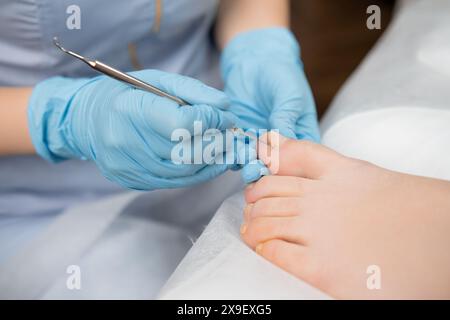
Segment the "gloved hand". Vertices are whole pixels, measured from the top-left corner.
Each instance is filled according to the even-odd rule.
[[[228,111],[229,101],[224,93],[205,85],[199,81],[186,77],[154,70],[148,70],[133,73],[136,77],[148,82],[171,94],[180,97],[193,106],[178,106],[175,102],[132,87],[105,76],[100,76],[90,79],[71,79],[59,77],[51,78],[38,84],[33,91],[29,106],[29,126],[33,143],[38,153],[43,157],[54,162],[70,158],[88,159],[94,161],[105,177],[126,187],[141,190],[184,187],[211,179],[227,170],[231,166],[226,164],[176,164],[171,161],[171,150],[178,142],[171,141],[171,135],[175,129],[186,128],[194,135],[194,121],[201,121],[203,131],[212,128],[224,130],[233,126],[235,117]]]
[[[222,76],[225,82],[225,91],[232,102],[230,109],[239,119],[237,125],[242,128],[261,129],[278,129],[281,134],[289,138],[305,139],[318,142],[320,138],[314,100],[304,72],[302,63],[300,59],[300,48],[294,36],[287,28],[268,28],[243,33],[236,36],[227,46],[222,54],[221,63]],[[242,174],[244,180],[248,183],[259,179],[262,174],[266,174],[267,170],[260,161],[254,161],[244,167]]]

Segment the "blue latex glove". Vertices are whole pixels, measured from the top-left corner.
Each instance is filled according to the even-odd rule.
[[[278,129],[281,134],[289,138],[310,140],[318,142],[320,138],[314,100],[300,60],[300,48],[294,36],[287,28],[270,28],[247,32],[237,35],[227,46],[222,54],[221,63],[222,74],[225,82],[225,90],[231,101],[231,111],[239,118],[238,126],[242,128],[263,129]],[[254,161],[243,168],[242,175],[244,180],[249,183],[258,179],[269,171],[261,163]]]
[[[33,143],[38,153],[43,157],[54,162],[70,158],[88,159],[94,161],[105,177],[126,187],[141,190],[183,187],[209,180],[226,171],[231,166],[224,164],[176,164],[171,161],[171,150],[178,143],[170,141],[173,130],[186,127],[193,135],[193,121],[201,121],[203,129],[216,128],[222,131],[234,125],[234,116],[228,111],[229,101],[224,93],[193,79],[174,74],[170,74],[154,70],[131,73],[137,77],[189,102],[192,106],[179,106],[171,100],[137,89],[105,76],[101,76],[90,79],[71,79],[59,77],[51,78],[38,84],[34,89],[29,105],[29,126]]]

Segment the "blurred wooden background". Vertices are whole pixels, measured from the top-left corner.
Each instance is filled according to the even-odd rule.
[[[293,30],[300,42],[305,70],[314,94],[319,115],[322,115],[343,83],[361,61],[387,27],[391,17],[394,6],[394,0],[291,0],[292,11],[291,23]],[[366,10],[368,6],[374,4],[380,6],[382,21],[381,30],[369,30],[366,26],[367,15]]]

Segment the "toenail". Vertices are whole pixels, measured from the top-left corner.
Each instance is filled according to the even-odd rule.
[[[245,233],[247,229],[247,224],[244,223],[244,225],[243,223],[240,229],[240,233],[242,234],[246,234]]]
[[[263,246],[263,244],[261,243],[257,245],[255,249],[256,253],[261,254]]]

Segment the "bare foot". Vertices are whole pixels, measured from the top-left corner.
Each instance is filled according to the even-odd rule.
[[[279,138],[280,152],[280,162],[271,159],[271,166],[279,168],[277,175],[268,176],[248,187],[245,193],[247,203],[242,234],[243,240],[265,258],[290,273],[336,298],[428,298],[450,298],[450,182],[393,172],[359,160],[348,158],[317,144]],[[260,151],[268,146],[275,147],[267,137],[260,146]]]

